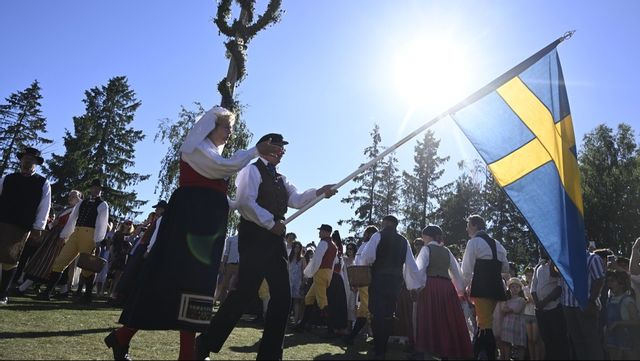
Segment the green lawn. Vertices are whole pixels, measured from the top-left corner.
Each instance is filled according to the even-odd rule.
[[[103,339],[113,328],[118,327],[117,320],[121,311],[110,307],[102,300],[94,301],[91,307],[74,304],[70,301],[54,301],[50,302],[36,301],[26,297],[12,297],[8,305],[0,307],[0,359],[112,359],[111,351],[103,344]],[[371,347],[361,339],[353,346],[347,348],[338,341],[322,339],[323,330],[319,329],[305,334],[286,333],[284,359],[330,359],[338,360],[357,359],[367,359],[367,352]],[[177,359],[179,342],[179,335],[177,331],[140,331],[133,339],[130,350],[133,359]],[[262,330],[243,319],[230,336],[221,353],[212,355],[212,359],[255,359],[259,340]],[[400,345],[391,345],[388,359],[406,359],[407,355]]]

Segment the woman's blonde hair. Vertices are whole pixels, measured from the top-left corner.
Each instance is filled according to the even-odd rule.
[[[224,109],[226,110],[222,112],[217,114],[214,129],[220,124],[228,125],[232,127],[234,126],[236,119],[236,115],[232,112],[228,110]]]

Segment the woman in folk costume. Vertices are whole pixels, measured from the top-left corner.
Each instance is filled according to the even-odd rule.
[[[327,323],[330,337],[344,336],[348,333],[347,330],[348,323],[347,300],[345,287],[342,276],[343,260],[343,243],[339,233],[336,229],[332,234],[331,237],[337,248],[336,260],[334,264],[332,277],[327,291],[328,305],[329,309]]]
[[[270,144],[270,140],[260,143],[254,148],[239,151],[229,158],[222,157],[223,148],[231,135],[235,120],[235,115],[226,109],[216,106],[199,118],[187,135],[181,149],[179,188],[173,193],[158,229],[157,238],[141,270],[133,293],[128,297],[119,321],[123,326],[109,334],[105,339],[106,346],[112,348],[114,359],[128,359],[129,342],[138,329],[153,330],[180,330],[180,350],[179,359],[194,359],[195,332],[206,330],[211,317],[213,296],[227,228],[229,205],[227,194],[227,180],[260,154],[277,153],[279,148]]]
[[[454,358],[465,359],[473,357],[473,351],[461,304],[458,297],[464,295],[464,284],[458,264],[452,253],[442,243],[442,230],[437,226],[430,225],[423,229],[422,238],[425,244],[418,256],[416,262],[420,270],[428,275],[425,288],[420,291],[417,303],[417,322],[415,348],[418,351],[442,358]]]
[[[56,259],[65,243],[60,237],[60,233],[66,224],[74,207],[82,198],[82,193],[77,190],[70,191],[67,199],[68,203],[68,207],[63,210],[55,219],[52,223],[51,228],[43,240],[42,244],[26,266],[24,270],[26,281],[22,283],[18,289],[19,293],[23,293],[34,283],[46,283],[48,279],[53,262]]]

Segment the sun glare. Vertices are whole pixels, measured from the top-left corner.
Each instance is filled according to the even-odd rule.
[[[393,68],[393,79],[398,95],[412,107],[417,108],[426,108],[441,111],[461,100],[465,97],[468,59],[463,49],[447,39],[430,39],[425,37],[406,45],[395,54]]]

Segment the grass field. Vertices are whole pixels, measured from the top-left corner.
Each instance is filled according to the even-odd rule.
[[[119,309],[109,307],[104,300],[95,300],[91,307],[75,304],[70,301],[54,301],[50,302],[36,301],[26,297],[12,297],[8,305],[0,306],[0,359],[97,359],[101,360],[112,359],[111,350],[104,345],[103,339],[111,330],[119,326],[117,322],[120,313]],[[339,360],[368,359],[367,353],[371,347],[361,339],[357,341],[354,346],[346,347],[338,340],[328,340],[321,337],[325,330],[320,329],[304,334],[295,334],[286,332],[284,358],[291,360],[317,359],[322,360]],[[178,331],[140,331],[131,342],[130,353],[133,359],[177,359],[179,340]],[[229,359],[246,360],[255,359],[259,340],[263,330],[243,319],[231,335],[220,353],[211,355],[213,359]],[[407,355],[400,345],[390,345],[389,359],[406,359]]]

